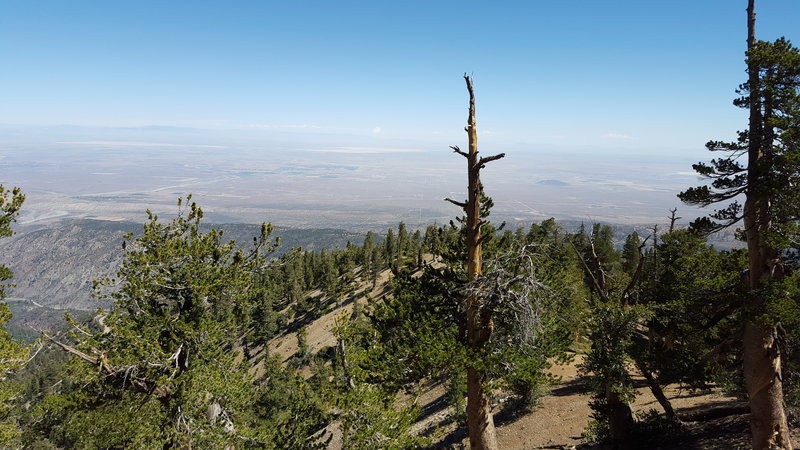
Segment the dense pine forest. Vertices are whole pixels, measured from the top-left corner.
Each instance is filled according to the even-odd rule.
[[[577,367],[580,392],[587,394],[591,417],[581,436],[586,448],[698,448],[696,429],[722,438],[715,448],[730,448],[742,442],[724,441],[727,431],[702,426],[720,417],[749,414],[749,445],[757,449],[792,449],[800,416],[800,244],[800,52],[785,39],[767,42],[756,40],[754,0],[748,2],[747,77],[733,102],[749,113],[749,126],[731,142],[711,140],[707,145],[715,157],[693,167],[709,184],[687,188],[679,197],[684,203],[710,207],[710,214],[683,227],[672,205],[664,205],[670,223],[617,240],[609,224],[587,222],[576,231],[551,218],[516,230],[491,221],[491,188],[479,178],[505,156],[479,154],[473,78],[464,76],[469,97],[466,150],[452,146],[454,165],[466,161],[467,199],[445,199],[464,210],[448,224],[412,229],[402,222],[383,233],[369,233],[341,248],[321,250],[285,249],[272,225],[266,222],[250,242],[231,242],[223,229],[205,225],[203,209],[189,196],[177,200],[176,216],[164,218],[149,212],[141,229],[125,236],[120,269],[110,277],[93,280],[94,296],[111,306],[80,318],[67,314],[61,327],[37,331],[37,341],[26,345],[0,327],[0,445],[4,448],[198,448],[351,449],[448,447],[467,444],[474,449],[500,449],[495,421],[509,423],[546,407],[543,401],[560,382],[558,367]],[[10,236],[25,199],[23,189],[0,187],[0,237]],[[699,391],[734,399],[720,407],[692,413],[674,406],[676,385],[687,397]],[[720,250],[708,242],[709,234],[725,229],[736,229],[742,248]],[[651,410],[638,414],[633,405],[642,394],[656,399]],[[13,279],[10,269],[0,265],[0,298]],[[11,320],[9,305],[0,302],[0,325]],[[438,405],[423,399],[438,391]]]

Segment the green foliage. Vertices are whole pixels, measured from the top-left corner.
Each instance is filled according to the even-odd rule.
[[[8,237],[12,235],[11,225],[15,220],[25,199],[20,188],[16,187],[10,189],[6,188],[2,185],[0,185],[0,216],[0,237]]]
[[[599,259],[599,263],[608,269],[612,268],[620,259],[620,254],[614,249],[613,231],[610,225],[595,223],[592,228],[591,239],[595,251]]]
[[[401,271],[393,281],[394,295],[375,305],[370,317],[378,346],[373,343],[369,366],[375,369],[375,377],[383,385],[397,389],[406,384],[415,382],[424,378],[451,373],[459,370],[467,356],[461,337],[462,333],[458,320],[463,314],[457,299],[446,295],[449,287],[445,281],[432,272],[425,272],[419,278],[406,271]]]
[[[332,405],[339,423],[345,449],[366,449],[381,448],[392,449],[425,448],[430,445],[430,439],[414,434],[411,429],[420,412],[415,398],[401,400],[396,389],[390,385],[375,381],[384,379],[379,375],[381,367],[375,367],[373,363],[376,354],[367,343],[375,337],[375,332],[363,318],[357,316],[350,319],[339,318],[333,330],[338,340],[336,355],[331,365],[317,365],[316,370],[322,396]]]
[[[738,330],[740,322],[740,299],[742,295],[741,271],[747,266],[745,251],[719,252],[706,243],[705,237],[692,230],[678,230],[661,236],[656,251],[647,256],[647,275],[639,301],[652,309],[652,316],[646,323],[649,339],[639,341],[635,350],[636,356],[647,363],[663,384],[680,382],[699,387],[721,376],[725,376],[723,372],[734,368],[730,361],[732,344],[725,344]]]
[[[587,326],[592,348],[579,368],[586,377],[586,384],[592,394],[590,404],[593,411],[592,418],[596,423],[593,432],[599,441],[608,437],[610,416],[618,413],[617,409],[632,402],[635,397],[635,393],[630,375],[630,366],[628,356],[631,350],[634,335],[637,327],[648,314],[648,310],[642,306],[622,307],[616,299],[609,302],[595,301],[588,316]]]
[[[633,276],[639,264],[641,257],[639,247],[641,243],[641,239],[638,234],[638,233],[634,232],[627,236],[622,251],[622,268],[624,272],[630,276]]]
[[[16,383],[10,382],[10,378],[23,364],[29,352],[28,347],[13,340],[4,326],[10,320],[11,316],[7,303],[0,303],[0,446],[7,447],[17,446],[20,433],[14,414],[15,400],[21,393],[21,387]]]
[[[16,187],[12,189],[7,189],[0,183],[0,237],[7,237],[12,235],[11,225],[15,220],[26,197],[21,192],[20,188]],[[4,288],[9,285],[1,283],[10,279],[13,274],[6,266],[0,264],[0,299],[5,298],[5,293]]]
[[[411,428],[419,415],[420,409],[415,402],[405,407],[392,400],[382,388],[371,384],[359,383],[336,398],[336,406],[342,413],[338,416],[343,433],[343,449],[368,450],[377,448],[386,449],[398,449],[427,448],[430,444],[430,438],[417,436],[411,432]]]
[[[15,446],[18,442],[20,431],[12,414],[15,399],[19,393],[19,386],[9,382],[9,377],[22,366],[29,349],[25,346],[15,341],[5,328],[11,317],[9,306],[4,302],[0,302],[0,446],[9,447]],[[11,224],[15,219],[25,198],[19,188],[7,189],[0,185],[0,237],[7,237],[12,235]],[[10,285],[1,283],[12,278],[12,273],[5,265],[0,265],[0,299],[5,297],[4,288]]]
[[[233,242],[223,243],[221,230],[200,231],[202,210],[193,203],[166,225],[150,213],[141,238],[129,238],[128,250],[116,280],[102,280],[97,288],[110,288],[114,304],[110,312],[100,314],[97,328],[73,324],[82,331],[71,334],[75,349],[88,357],[74,359],[69,365],[73,389],[53,393],[37,406],[30,429],[30,440],[44,438],[58,446],[97,448],[120,447],[144,448],[197,446],[210,448],[261,442],[266,426],[253,409],[254,383],[246,360],[242,361],[234,350],[249,321],[252,302],[262,294],[253,279],[266,264],[265,254],[275,246],[269,238],[272,226],[265,224],[251,251],[238,250]]]
[[[769,237],[772,248],[786,248],[796,234],[800,188],[797,179],[800,169],[800,139],[798,129],[800,118],[800,51],[783,38],[771,42],[757,41],[747,54],[747,67],[755,67],[758,72],[758,86],[750,86],[749,82],[743,83],[737,91],[741,96],[733,101],[735,105],[747,109],[751,108],[751,92],[755,99],[759,113],[755,129],[740,131],[736,142],[710,141],[705,146],[711,151],[728,153],[725,157],[713,159],[708,163],[693,164],[693,168],[700,175],[711,181],[710,185],[691,188],[678,195],[686,203],[704,206],[733,200],[709,216],[693,222],[695,228],[704,232],[716,230],[733,224],[742,218],[742,206],[736,198],[743,193],[772,199],[769,214],[774,227]],[[753,143],[764,156],[749,167],[738,160],[745,154]]]
[[[262,363],[263,372],[257,381],[256,389],[253,395],[253,406],[258,426],[256,435],[261,447],[280,449],[325,449],[332,436],[325,432],[325,426],[332,420],[327,411],[328,407],[315,389],[292,369],[288,370],[282,368],[278,358],[267,357]]]
[[[455,226],[426,229],[425,250],[436,250],[432,261],[417,272],[409,267],[398,269],[392,283],[393,295],[374,305],[369,313],[368,336],[358,346],[364,349],[364,358],[358,365],[370,381],[392,392],[417,385],[424,380],[443,381],[449,388],[448,400],[456,409],[454,419],[462,418],[465,384],[463,373],[468,366],[486,369],[491,381],[491,387],[513,394],[519,400],[515,405],[528,409],[543,392],[542,387],[554,381],[546,372],[554,358],[561,357],[572,342],[575,323],[571,319],[576,311],[577,285],[581,276],[570,253],[566,233],[551,220],[536,226],[529,235],[508,232],[501,235],[488,223],[484,223],[482,234],[492,237],[485,246],[485,275],[480,281],[485,287],[488,302],[495,308],[493,337],[483,352],[477,354],[467,345],[463,299],[470,288],[465,279],[463,230]]]
[[[395,264],[396,255],[397,247],[395,240],[394,230],[390,228],[387,233],[384,243],[384,259],[389,263],[389,267],[393,268]]]
[[[800,407],[800,272],[796,272],[780,280],[774,280],[766,285],[763,290],[764,296],[768,299],[765,309],[765,316],[761,320],[771,323],[780,323],[778,339],[781,348],[783,365],[782,369],[784,393],[787,404],[795,408]]]
[[[650,313],[647,307],[634,304],[639,280],[636,276],[638,271],[628,274],[619,263],[619,255],[613,247],[611,227],[595,224],[591,237],[585,236],[583,225],[580,234],[574,238],[575,251],[581,261],[584,271],[584,280],[590,292],[588,299],[590,307],[585,319],[585,325],[592,345],[579,369],[587,378],[587,386],[591,393],[590,405],[593,420],[587,433],[592,439],[601,440],[610,439],[616,446],[628,438],[633,419],[629,405],[635,396],[630,376],[629,359],[638,327]]]

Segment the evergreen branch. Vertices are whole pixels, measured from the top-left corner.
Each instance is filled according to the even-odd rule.
[[[723,201],[730,200],[746,192],[747,188],[746,186],[728,190],[723,192],[714,192],[707,186],[699,186],[690,188],[678,194],[678,198],[683,202],[692,205],[696,205],[704,207]]]
[[[104,352],[98,352],[98,357],[91,356],[69,345],[63,343],[50,336],[45,331],[39,330],[43,337],[59,347],[63,350],[91,364],[99,367],[102,373],[118,384],[120,371],[112,368],[109,364]],[[127,379],[131,381],[131,386],[144,393],[153,393],[159,398],[168,397],[170,390],[168,386],[159,386],[151,381],[145,379],[129,377],[130,368],[124,372],[122,381],[123,387]]]

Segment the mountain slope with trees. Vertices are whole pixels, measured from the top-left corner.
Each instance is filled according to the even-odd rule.
[[[749,443],[754,449],[792,449],[800,405],[800,283],[798,235],[800,216],[800,52],[783,38],[772,43],[756,41],[754,0],[748,1],[748,77],[734,103],[749,110],[749,126],[734,143],[710,141],[708,148],[728,155],[693,167],[712,184],[689,189],[680,195],[685,202],[707,206],[722,203],[720,209],[682,229],[672,208],[668,227],[634,231],[619,239],[608,224],[585,224],[570,232],[552,219],[511,230],[488,221],[493,203],[480,179],[481,168],[505,155],[478,157],[475,100],[472,78],[465,76],[469,96],[468,151],[450,147],[467,160],[467,200],[445,199],[465,212],[446,225],[413,230],[401,223],[381,237],[371,232],[331,249],[288,248],[272,226],[205,226],[203,210],[189,198],[178,200],[176,217],[164,220],[149,212],[146,224],[123,233],[109,223],[93,223],[105,242],[84,243],[88,253],[101,252],[102,276],[55,274],[52,283],[90,288],[102,307],[82,318],[66,314],[64,323],[27,347],[0,329],[0,446],[28,448],[338,448],[351,449],[440,447],[468,442],[472,449],[493,449],[518,445],[572,446],[575,437],[538,429],[546,414],[579,422],[585,448],[728,448],[745,445],[744,421],[750,421]],[[20,190],[0,188],[0,237],[7,238],[24,199]],[[708,232],[739,224],[738,232],[747,248],[717,249],[709,241]],[[81,260],[51,251],[50,257],[79,267]],[[75,245],[81,244],[78,227],[62,232]],[[18,271],[17,279],[48,279],[43,274]],[[10,321],[8,305],[1,303],[0,326]],[[7,239],[22,260],[27,256],[17,241]],[[547,442],[524,438],[526,432],[549,436]],[[0,282],[9,281],[12,271],[0,265]],[[47,258],[29,264],[46,271]]]

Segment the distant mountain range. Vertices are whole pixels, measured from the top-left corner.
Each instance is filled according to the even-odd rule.
[[[545,179],[547,180],[542,180],[537,182],[538,185],[555,186],[567,186],[570,184],[569,183],[554,179]]]

